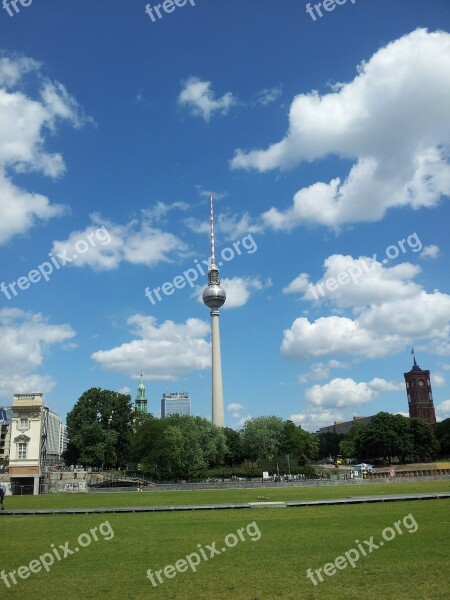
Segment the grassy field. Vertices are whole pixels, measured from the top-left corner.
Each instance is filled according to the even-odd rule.
[[[271,488],[177,491],[169,492],[140,492],[132,491],[121,493],[76,494],[57,494],[34,496],[8,496],[5,500],[6,509],[23,508],[97,508],[102,507],[151,506],[191,504],[232,503],[257,501],[257,496],[264,495],[275,501],[316,500],[330,498],[344,498],[350,496],[358,496],[386,494],[426,492],[450,492],[450,480],[439,481],[357,484],[337,486],[276,488]]]
[[[56,549],[62,559],[23,580],[16,575],[16,586],[9,578],[10,588],[0,579],[0,598],[45,600],[55,597],[65,599],[148,600],[354,600],[447,600],[450,596],[450,576],[448,565],[450,550],[450,500],[430,500],[370,505],[204,512],[34,516],[1,516],[0,570],[11,572]],[[274,499],[310,498],[420,491],[449,491],[449,481],[414,484],[386,484],[365,486],[263,490],[235,490],[195,492],[7,498],[8,503],[17,502],[44,505],[51,500],[59,505],[119,505],[152,503],[167,504],[196,501],[201,503],[252,500],[262,492]],[[380,532],[400,521],[401,534],[393,529],[395,537],[356,562],[330,576],[323,574],[323,567],[356,546],[372,537],[377,544],[383,539]],[[153,586],[147,576],[147,570],[158,571],[203,549],[209,561],[201,559],[196,571],[177,572],[170,580],[161,573],[164,582]],[[315,585],[305,576],[309,567],[313,572],[319,569],[324,581]],[[236,545],[221,552],[228,534],[236,534]],[[207,545],[217,544],[220,554],[211,558]],[[64,558],[64,545],[74,553]],[[90,531],[96,527],[97,542]],[[417,530],[413,532],[412,523],[417,523]]]

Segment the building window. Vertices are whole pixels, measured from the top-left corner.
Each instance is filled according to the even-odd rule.
[[[19,429],[28,429],[29,427],[29,423],[28,418],[20,418],[19,425]]]
[[[18,458],[19,460],[23,460],[26,459],[27,448],[27,444],[22,442],[18,444]]]

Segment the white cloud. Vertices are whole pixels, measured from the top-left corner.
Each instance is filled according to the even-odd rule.
[[[243,417],[233,425],[234,428],[240,428],[244,426],[247,420],[252,419],[252,416],[250,415],[246,415],[248,416]]]
[[[159,201],[151,208],[142,210],[142,215],[146,218],[151,222],[159,222],[165,220],[164,218],[172,211],[186,211],[190,208],[188,204],[180,201],[169,204]]]
[[[280,84],[279,86],[275,86],[271,88],[267,88],[259,91],[255,95],[252,101],[252,105],[259,105],[266,106],[276,101],[282,94],[282,87]]]
[[[391,354],[411,345],[416,340],[433,340],[429,351],[444,354],[449,352],[450,317],[450,296],[436,290],[432,293],[427,292],[413,280],[422,270],[418,267],[409,263],[402,263],[389,268],[372,258],[362,257],[356,260],[350,256],[332,255],[324,261],[324,275],[318,282],[307,286],[310,277],[305,273],[293,280],[284,291],[300,292],[302,300],[328,301],[332,308],[339,311],[339,315],[325,316],[311,322],[305,317],[296,318],[290,329],[285,330],[281,350],[283,356],[288,359],[301,361],[336,355],[377,358]]]
[[[308,372],[298,376],[298,381],[301,383],[307,383],[311,381],[316,381],[325,379],[329,377],[330,371],[332,369],[348,369],[350,364],[335,360],[329,360],[327,363],[319,362],[312,365],[311,366]]]
[[[77,129],[90,120],[84,117],[78,104],[61,83],[48,81],[42,77],[40,64],[30,58],[3,55],[0,62],[0,244],[5,243],[16,235],[25,233],[40,221],[46,221],[64,213],[67,209],[60,205],[51,204],[48,198],[40,194],[26,191],[16,186],[13,181],[13,173],[36,172],[55,179],[65,172],[65,163],[60,153],[47,153],[44,146],[47,132],[55,134],[60,123],[64,121]],[[26,93],[19,88],[26,74],[32,74],[38,85],[33,98],[28,85]]]
[[[227,92],[221,98],[216,98],[214,91],[211,88],[211,82],[207,81],[202,81],[196,77],[190,77],[184,84],[184,86],[178,98],[178,104],[189,109],[192,115],[202,117],[205,122],[209,122],[210,118],[216,114],[226,115],[232,106],[236,104],[236,100],[231,92]]]
[[[423,250],[420,254],[420,258],[425,259],[430,259],[430,260],[438,258],[440,254],[440,248],[436,245],[432,244],[423,248]]]
[[[299,413],[290,415],[289,419],[306,430],[316,432],[320,427],[324,427],[334,423],[336,421],[345,421],[343,414],[332,410],[325,409],[318,412],[314,412],[309,409]]]
[[[257,233],[261,233],[263,229],[261,225],[251,218],[247,212],[234,214],[222,213],[215,215],[215,220],[214,224],[216,233],[219,232],[224,234],[225,239],[234,240],[247,235]],[[210,220],[200,220],[193,217],[190,217],[185,220],[185,224],[195,233],[206,234],[210,233]]]
[[[298,381],[301,383],[307,383],[311,381],[318,380],[322,380],[327,378],[330,374],[330,370],[328,366],[324,363],[319,362],[311,366],[310,370],[308,372],[298,376]]]
[[[126,395],[130,395],[131,393],[131,389],[129,387],[125,386],[118,390],[118,393]]]
[[[444,419],[450,418],[450,400],[446,400],[436,406],[436,413],[437,421],[446,420]]]
[[[48,392],[53,388],[54,382],[50,376],[37,374],[32,372],[42,367],[45,356],[53,345],[61,345],[67,340],[71,339],[75,334],[70,325],[51,325],[41,313],[26,312],[21,309],[0,309],[0,338],[2,342],[0,349],[0,395],[9,399],[13,393],[40,392]]]
[[[224,279],[220,282],[226,291],[227,296],[227,300],[223,308],[234,308],[243,306],[248,302],[253,293],[264,289],[271,286],[270,280],[263,282],[259,277],[236,277],[234,278]]]
[[[238,403],[231,403],[227,405],[227,411],[232,412],[239,412],[245,408],[244,406]]]
[[[354,410],[369,403],[377,397],[380,392],[391,392],[403,390],[404,386],[400,383],[387,381],[380,378],[375,378],[369,382],[357,382],[350,378],[336,378],[323,385],[317,384],[306,390],[305,395],[306,404],[303,411],[297,414],[293,414],[289,418],[306,429],[314,431],[321,427],[340,421],[348,421],[351,417],[344,415],[343,409],[353,408],[353,416],[358,415]]]
[[[227,278],[221,279],[221,286],[225,289],[226,295],[226,301],[222,308],[225,309],[237,308],[245,305],[251,297],[255,293],[271,286],[272,282],[269,278],[264,282],[258,277],[237,277],[233,278]],[[199,303],[203,303],[202,294],[205,286],[196,286],[190,298],[196,298]]]
[[[419,29],[381,48],[366,62],[361,63],[352,82],[336,84],[332,92],[321,95],[316,91],[299,95],[293,100],[290,110],[288,131],[284,139],[263,150],[237,151],[231,163],[233,168],[256,169],[262,172],[275,168],[290,169],[305,161],[311,162],[332,155],[352,161],[353,165],[344,181],[337,177],[328,182],[317,182],[295,193],[292,207],[284,210],[274,207],[262,215],[266,225],[274,229],[289,230],[302,223],[311,222],[334,228],[346,223],[381,220],[389,208],[409,206],[414,208],[435,206],[443,195],[450,195],[450,168],[448,157],[450,142],[450,105],[447,100],[450,95],[450,34],[443,32],[428,33],[425,29]]]
[[[52,249],[52,254],[65,253],[69,257],[78,256],[69,265],[80,267],[88,266],[96,270],[110,270],[115,269],[123,262],[153,266],[161,262],[172,263],[174,258],[186,256],[188,249],[187,245],[179,238],[171,233],[163,231],[155,226],[143,216],[141,221],[134,219],[124,226],[114,223],[95,213],[91,215],[92,224],[83,230],[72,232],[66,241],[54,241]],[[78,248],[86,248],[84,252]]]
[[[307,286],[309,279],[307,274],[301,274],[302,282],[305,292],[302,299],[319,301],[323,299],[331,301],[338,307],[359,307],[371,304],[378,304],[385,301],[395,301],[415,297],[422,288],[411,280],[422,271],[419,267],[406,262],[391,267],[385,266],[373,258],[363,257],[356,259],[348,255],[334,254],[324,260],[324,274],[321,279]],[[295,288],[295,279],[288,287],[288,289]],[[304,291],[298,288],[299,292]]]
[[[386,392],[405,391],[405,384],[401,382],[390,382],[385,380],[381,378],[374,378],[367,384],[370,389],[377,392]]]
[[[337,408],[342,408],[356,405],[358,406],[369,402],[376,396],[376,392],[365,382],[358,383],[350,378],[343,379],[337,378],[322,386],[317,384],[305,392],[305,398],[312,407]]]
[[[301,273],[282,290],[284,294],[301,293],[306,292],[310,284],[309,277],[307,273]]]
[[[137,314],[129,318],[127,322],[131,327],[131,333],[137,337],[131,341],[109,350],[101,350],[92,354],[92,358],[105,368],[125,374],[129,376],[135,372],[136,365],[140,366],[145,373],[148,380],[173,380],[197,370],[203,370],[211,367],[211,350],[209,340],[210,328],[209,324],[201,320],[193,318],[189,319],[184,323],[177,324],[172,321],[166,321],[158,325],[156,317]]]
[[[431,373],[430,377],[431,379],[431,383],[433,388],[441,388],[445,387],[446,383],[445,378],[441,375],[438,373]]]
[[[302,317],[295,320],[290,329],[285,330],[281,350],[283,357],[292,360],[300,361],[334,355],[347,355],[364,356],[370,358],[379,358],[402,348],[406,342],[399,337],[391,335],[382,336],[361,327],[358,322],[346,317],[331,316],[329,317],[322,317],[311,323],[307,318]]]

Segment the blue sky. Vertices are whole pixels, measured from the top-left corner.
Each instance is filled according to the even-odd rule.
[[[220,315],[226,424],[238,428],[249,415],[278,414],[311,430],[356,415],[408,411],[402,374],[412,366],[410,351],[414,345],[420,367],[431,370],[437,418],[450,417],[450,290],[448,281],[450,166],[450,13],[447,0],[356,0],[310,16],[299,0],[194,1],[156,17],[143,0],[73,1],[34,0],[30,5],[0,10],[0,250],[2,257],[0,304],[0,403],[8,404],[14,392],[44,391],[49,406],[64,416],[86,389],[97,386],[136,394],[139,372],[144,372],[151,412],[158,416],[162,392],[190,391],[194,413],[210,418],[210,312],[198,299],[206,280],[199,272],[208,256],[209,191],[215,192],[217,255],[224,251],[220,276],[229,297]]]

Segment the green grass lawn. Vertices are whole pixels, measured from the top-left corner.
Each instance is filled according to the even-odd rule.
[[[449,555],[450,551],[450,503],[447,499],[370,505],[230,511],[93,515],[19,516],[1,518],[0,570],[13,571],[51,550],[68,542],[71,549],[77,547],[77,537],[108,520],[115,536],[107,542],[98,531],[99,540],[51,566],[49,572],[42,571],[8,588],[0,579],[0,598],[44,600],[48,598],[126,600],[304,600],[380,600],[448,600],[450,593]],[[381,540],[381,531],[411,513],[418,525],[416,533],[405,532],[357,562],[355,568],[347,566],[315,587],[306,576],[307,569],[316,570],[333,561],[360,542],[374,536],[375,543]],[[210,554],[206,547],[215,541],[219,549],[223,548],[225,537],[254,521],[260,533],[260,539],[243,531],[245,542],[239,541],[234,548],[199,564],[195,573],[188,569],[154,588],[147,578],[147,569],[158,571],[199,550],[198,544]],[[301,491],[315,496],[319,489]],[[109,537],[111,530],[105,526],[104,533]],[[111,497],[102,495],[103,503]]]
[[[6,509],[23,508],[85,508],[170,505],[191,504],[234,503],[256,501],[258,496],[264,495],[275,501],[316,500],[370,495],[425,492],[450,492],[450,480],[436,481],[362,484],[318,487],[310,486],[286,488],[271,488],[206,490],[162,492],[141,492],[131,491],[122,493],[70,494],[55,494],[35,496],[8,496],[5,500]]]

